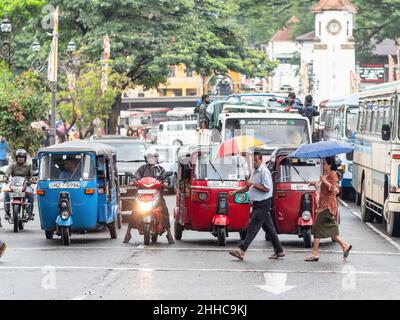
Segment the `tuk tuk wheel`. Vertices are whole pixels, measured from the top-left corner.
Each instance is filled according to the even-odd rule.
[[[158,234],[153,234],[151,237],[151,241],[152,243],[156,243],[158,239]]]
[[[49,240],[53,239],[54,232],[52,231],[45,231],[45,233],[46,239],[50,239]]]
[[[117,237],[117,220],[114,220],[113,222],[107,225],[108,228],[110,233],[110,237],[113,239],[116,239]]]
[[[174,224],[174,236],[176,240],[181,240],[184,228],[179,224],[176,221]]]
[[[70,232],[69,227],[61,227],[61,240],[63,245],[70,245]]]
[[[311,228],[306,228],[302,230],[303,239],[303,243],[305,248],[310,248],[312,247],[312,243]]]
[[[217,234],[218,242],[220,246],[225,246],[226,244],[226,232],[225,227],[218,227],[217,232]]]

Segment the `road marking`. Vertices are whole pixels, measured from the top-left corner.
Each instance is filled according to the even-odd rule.
[[[396,248],[396,249],[400,251],[400,245],[391,238],[378,229],[370,223],[365,223],[368,227]],[[351,209],[349,205],[342,200],[340,198],[339,200],[343,205],[349,209],[352,214],[356,216],[361,220],[361,215],[357,212],[355,210]]]
[[[7,252],[40,251],[57,251],[61,252],[66,251],[93,250],[102,250],[106,249],[115,250],[150,251],[194,251],[217,252],[227,252],[231,251],[234,247],[217,248],[201,247],[151,247],[141,244],[137,246],[111,247],[103,246],[105,247],[68,247],[70,248],[62,247],[49,247],[17,248],[8,248]],[[400,252],[387,252],[365,251],[361,251],[351,250],[352,254],[369,255],[399,256],[400,256]],[[309,253],[311,249],[286,249],[285,252],[290,253]],[[272,252],[275,250],[268,248],[253,248],[246,251],[249,252]],[[329,254],[343,254],[343,252],[339,250],[325,250],[323,249],[318,252]]]
[[[286,292],[295,288],[297,286],[292,286],[286,285],[287,279],[287,273],[264,273],[265,285],[257,285],[257,287],[265,291],[272,293],[276,295]]]
[[[216,272],[245,273],[278,273],[301,274],[348,274],[348,272],[344,270],[296,270],[252,269],[216,268],[150,268],[128,267],[112,267],[90,266],[51,266],[55,269],[60,270],[86,270],[91,271],[95,270],[102,271],[120,271],[143,272],[208,272],[212,273]],[[400,272],[381,271],[364,271],[356,270],[352,273],[362,275],[386,275],[384,276],[396,275],[400,276]],[[4,267],[0,266],[0,270],[42,270],[43,266],[14,266]],[[92,294],[94,290],[90,290],[85,293]]]

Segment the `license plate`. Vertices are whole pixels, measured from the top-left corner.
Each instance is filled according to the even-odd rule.
[[[76,189],[80,188],[80,183],[78,182],[52,182],[54,183],[50,183],[49,186],[50,189]]]
[[[316,189],[312,186],[310,186],[306,184],[292,184],[291,186],[291,190],[299,191],[308,190],[314,190]]]
[[[239,186],[239,182],[237,181],[208,181],[207,184],[208,187],[223,187],[232,188],[236,188]]]
[[[14,198],[18,198],[25,197],[25,193],[21,192],[17,192],[13,193],[9,193],[9,196],[13,198],[16,197]]]
[[[121,194],[122,193],[127,193],[127,188],[119,188]]]

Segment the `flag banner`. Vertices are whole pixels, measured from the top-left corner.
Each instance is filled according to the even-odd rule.
[[[388,55],[389,74],[388,81],[391,82],[395,80],[394,78],[395,76],[395,65],[393,57],[390,55]]]
[[[108,34],[107,33],[104,37],[103,42],[103,55],[102,66],[101,85],[101,90],[103,94],[107,89],[108,81],[108,61],[110,58],[110,42]]]
[[[49,56],[48,59],[48,81],[56,82],[57,80],[58,66],[58,17],[59,13],[58,10],[58,6],[53,15],[54,19],[54,26],[52,43],[51,43]]]

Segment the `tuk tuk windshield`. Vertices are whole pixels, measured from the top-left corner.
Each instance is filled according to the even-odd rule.
[[[50,154],[42,157],[39,172],[39,179],[44,180],[48,179],[53,180],[90,180],[94,178],[94,169],[93,162],[92,158],[88,155],[80,154]]]
[[[320,159],[310,159],[310,160],[290,158],[285,158],[281,163],[278,170],[277,181],[275,182],[309,182],[318,181],[320,177],[321,173],[321,163]]]
[[[230,156],[226,156],[221,158],[217,160],[212,159],[209,155],[205,154],[198,157],[195,164],[195,179],[200,180],[217,180],[230,181],[245,180],[249,175],[249,168],[248,163],[245,156],[238,155]]]

